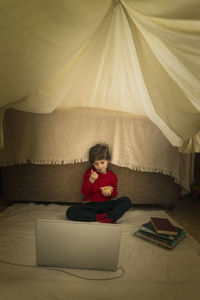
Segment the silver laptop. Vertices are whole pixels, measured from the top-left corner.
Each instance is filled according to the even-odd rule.
[[[69,268],[88,269],[101,270],[114,271],[117,269],[119,256],[121,233],[121,224],[110,224],[94,222],[80,222],[50,219],[38,219],[36,222],[35,233],[36,231],[36,259],[37,265],[56,267]]]

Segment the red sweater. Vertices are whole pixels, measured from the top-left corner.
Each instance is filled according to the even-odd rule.
[[[95,168],[90,168],[85,172],[82,186],[81,191],[84,197],[83,202],[87,201],[98,202],[104,202],[113,198],[117,196],[117,177],[112,171],[108,170],[106,174],[102,174],[102,173],[96,171]],[[109,185],[113,187],[113,190],[111,196],[106,196],[102,195],[101,190],[100,188],[105,186],[109,186]],[[93,184],[89,181],[91,170],[93,170],[98,173],[98,177]]]

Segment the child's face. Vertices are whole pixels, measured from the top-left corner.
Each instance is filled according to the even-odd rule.
[[[95,167],[96,171],[104,174],[107,172],[107,168],[108,162],[106,159],[101,159],[103,160],[96,160],[93,165]]]

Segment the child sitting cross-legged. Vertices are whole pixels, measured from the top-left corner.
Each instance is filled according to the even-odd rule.
[[[82,186],[81,191],[83,195],[83,203],[69,207],[66,213],[67,218],[71,220],[78,221],[95,221],[105,223],[115,223],[131,206],[131,200],[127,197],[121,197],[117,199],[112,199],[117,196],[117,177],[112,171],[107,168],[110,160],[109,146],[105,144],[97,144],[89,149],[89,159],[91,166],[85,173],[83,178],[83,182]]]

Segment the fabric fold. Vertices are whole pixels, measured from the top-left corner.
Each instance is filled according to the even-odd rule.
[[[199,48],[200,38],[200,24],[197,12],[199,8],[198,0],[184,1],[172,4],[170,0],[160,3],[156,0],[145,1],[123,0],[119,1],[103,0],[90,0],[80,1],[64,0],[44,6],[43,1],[20,1],[14,0],[10,2],[3,1],[0,5],[0,22],[2,29],[2,40],[0,50],[0,61],[1,65],[0,76],[0,108],[5,109],[10,108],[33,113],[50,113],[57,109],[69,109],[73,107],[93,108],[126,113],[147,117],[159,128],[170,143],[181,151],[190,153],[199,152],[200,110],[200,52]],[[3,135],[1,131],[1,144],[3,144]]]

